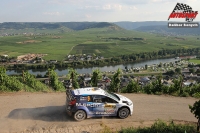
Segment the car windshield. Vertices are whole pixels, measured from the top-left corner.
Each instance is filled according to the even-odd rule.
[[[114,99],[114,100],[119,101],[120,99],[118,96],[113,93],[108,93],[110,92],[105,91],[105,95]]]

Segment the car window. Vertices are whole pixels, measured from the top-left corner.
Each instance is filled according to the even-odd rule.
[[[109,97],[106,97],[105,95],[105,102],[110,103],[116,103],[118,102],[113,99]]]
[[[93,102],[102,103],[102,96],[100,95],[93,95]]]
[[[117,101],[121,100],[120,99],[118,96],[113,93],[108,93],[110,92],[105,91],[105,95],[109,97],[113,97],[111,98]]]
[[[98,95],[94,95],[93,98],[93,102],[103,103],[107,102],[108,103],[116,103],[118,102],[113,99],[106,96]]]

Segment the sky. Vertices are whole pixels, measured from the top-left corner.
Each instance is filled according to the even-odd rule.
[[[192,7],[193,11],[200,11],[200,0],[141,0],[1,0],[0,9],[0,23],[5,22],[81,22],[85,21],[94,22],[107,22],[130,21],[135,22],[142,21],[167,21],[170,14],[174,8],[177,2],[186,4]],[[200,21],[200,15],[199,13],[194,21]]]

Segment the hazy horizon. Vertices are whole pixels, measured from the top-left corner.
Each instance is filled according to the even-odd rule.
[[[114,22],[127,21],[131,22],[152,21],[167,21],[170,14],[174,8],[177,2],[186,4],[192,7],[195,12],[199,10],[200,1],[194,0],[181,0],[177,1],[171,0],[103,0],[99,1],[89,0],[34,0],[2,0],[0,7],[0,23],[7,22]],[[200,21],[200,17],[199,13],[194,21]],[[183,17],[182,19],[175,19],[178,21],[184,21]]]

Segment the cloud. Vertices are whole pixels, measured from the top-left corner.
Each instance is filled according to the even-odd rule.
[[[57,16],[65,15],[63,13],[57,12],[45,12],[42,14],[46,15]]]
[[[129,9],[135,10],[139,9],[135,6],[129,6]]]
[[[122,5],[118,4],[106,4],[108,5],[104,5],[102,8],[105,10],[122,10]]]
[[[91,18],[92,16],[88,14],[86,14],[85,17],[87,18]]]
[[[72,5],[70,4],[76,5],[80,5],[84,6],[82,5],[98,6],[100,5],[100,6],[104,5],[102,6],[109,5],[107,6],[111,5],[109,6],[114,5],[130,5],[128,6],[132,5],[143,4],[148,4],[149,2],[149,0],[108,0],[110,1],[106,0],[102,0],[98,1],[92,0],[48,0],[48,3],[54,4],[65,5]]]
[[[152,0],[152,2],[162,2],[162,0]]]
[[[103,7],[104,10],[110,10],[111,9],[111,5],[109,4],[105,5]]]
[[[122,5],[118,4],[115,4],[113,5],[114,9],[118,10],[122,10]]]
[[[86,5],[82,8],[85,9],[96,9],[96,10],[100,9],[100,6],[96,6]]]

